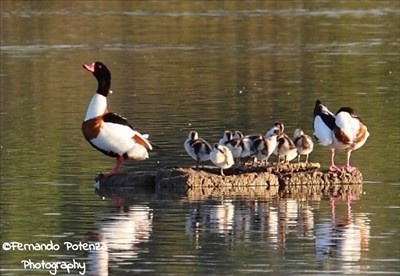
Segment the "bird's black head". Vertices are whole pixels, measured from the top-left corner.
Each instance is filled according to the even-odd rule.
[[[83,64],[83,68],[90,72],[94,75],[98,82],[98,86],[97,93],[107,96],[110,91],[111,81],[111,74],[107,67],[101,62],[100,61],[96,61],[90,65]]]
[[[336,115],[340,113],[341,112],[346,112],[350,114],[350,116],[357,119],[361,122],[362,122],[362,119],[358,116],[353,108],[349,107],[341,107],[336,113]]]
[[[341,112],[345,112],[349,113],[352,117],[356,117],[355,112],[351,107],[341,107],[336,113],[336,115]]]

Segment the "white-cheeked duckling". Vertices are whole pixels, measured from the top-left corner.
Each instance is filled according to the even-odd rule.
[[[285,162],[289,162],[295,158],[297,157],[298,153],[297,154],[297,149],[295,145],[289,136],[284,133],[279,137],[277,139],[277,145],[275,149],[274,154],[277,155],[278,159],[278,163],[280,162],[281,158],[282,156],[284,161]]]
[[[224,176],[223,170],[232,167],[234,163],[233,155],[232,154],[228,147],[218,144],[214,144],[210,154],[210,159],[214,165],[215,165],[221,169],[221,175]]]
[[[196,165],[196,169],[198,169],[200,161],[201,162],[202,162],[210,160],[210,157],[211,147],[209,143],[203,139],[199,138],[198,133],[195,131],[190,131],[188,137],[184,143],[184,147],[187,153],[197,162]]]
[[[233,137],[236,139],[240,139],[242,151],[241,150],[240,158],[247,158],[251,156],[255,153],[253,146],[254,141],[259,138],[259,135],[246,135],[245,137],[241,131],[236,131],[233,133]]]
[[[295,145],[289,136],[284,133],[284,125],[281,121],[276,121],[271,129],[266,132],[265,137],[269,137],[275,134],[277,137],[277,145],[273,153],[275,155],[278,157],[278,164],[281,160],[281,156],[282,158],[283,156],[284,162],[288,162],[294,159],[297,155],[297,149]]]
[[[278,138],[279,137],[284,133],[284,126],[282,122],[278,121],[276,121],[271,129],[270,129],[266,132],[265,137],[267,137],[271,136],[275,134]]]
[[[305,134],[302,129],[296,129],[294,132],[294,137],[293,141],[296,146],[298,154],[298,162],[300,162],[301,156],[301,155],[305,155],[306,157],[305,162],[308,163],[308,159],[309,155],[313,150],[314,144],[311,137],[310,136]]]
[[[226,132],[225,130],[223,137],[219,140],[219,144],[223,145],[229,148],[230,149],[235,160],[237,160],[237,163],[239,163],[243,147],[241,136],[236,133],[242,133],[239,131],[232,132],[228,130]]]
[[[268,160],[269,158],[276,148],[277,144],[277,138],[276,134],[274,134],[268,137],[264,137],[261,135],[256,139],[254,140],[253,147],[254,151],[255,151],[253,155],[256,159],[261,161],[261,164],[264,160],[266,162],[266,166],[268,164]]]
[[[233,138],[233,134],[230,130],[226,130],[223,135],[222,138],[220,138],[218,143],[222,145],[224,145]]]

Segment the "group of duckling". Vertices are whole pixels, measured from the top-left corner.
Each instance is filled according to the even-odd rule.
[[[233,132],[228,130],[224,132],[218,143],[211,145],[205,140],[199,137],[198,132],[191,130],[184,144],[185,149],[190,157],[196,161],[196,169],[198,169],[200,162],[210,161],[221,170],[221,175],[225,176],[223,170],[231,167],[235,164],[240,165],[242,160],[253,158],[253,164],[258,163],[261,165],[265,162],[266,166],[271,155],[277,156],[278,162],[288,162],[298,157],[297,161],[300,162],[301,155],[305,155],[305,162],[308,162],[308,156],[313,150],[314,144],[310,136],[306,134],[299,128],[294,131],[293,141],[284,131],[284,123],[277,121],[273,125],[264,135],[245,135],[240,131],[237,130]]]

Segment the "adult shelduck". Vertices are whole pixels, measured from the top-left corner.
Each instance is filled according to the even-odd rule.
[[[210,156],[211,148],[210,144],[206,141],[198,136],[198,132],[194,131],[190,131],[190,132],[187,139],[186,139],[184,143],[184,147],[189,156],[191,156],[197,162],[196,165],[196,169],[198,169],[200,161],[201,162],[202,162],[210,160]]]
[[[329,168],[330,171],[339,171],[342,169],[335,165],[334,159],[335,153],[335,149],[344,150],[346,151],[346,161],[345,168],[347,172],[351,172],[357,168],[350,165],[350,160],[351,152],[363,146],[370,135],[366,127],[361,120],[355,113],[353,109],[349,107],[342,107],[334,114],[317,99],[314,110],[314,120],[313,124],[314,128],[314,135],[321,145],[330,147],[331,156],[331,165]]]
[[[89,65],[82,65],[86,70],[92,73],[98,82],[98,88],[91,100],[88,107],[85,118],[82,124],[82,131],[87,141],[95,148],[108,156],[116,158],[116,165],[109,175],[120,172],[120,167],[125,158],[136,160],[143,160],[149,157],[147,150],[152,150],[152,146],[147,139],[149,135],[143,135],[133,129],[126,119],[114,113],[109,112],[107,106],[107,97],[110,92],[111,80],[111,73],[103,63],[97,61]]]
[[[309,135],[305,134],[303,130],[301,129],[296,129],[294,132],[294,136],[293,141],[296,146],[298,154],[298,162],[300,162],[301,155],[305,155],[306,157],[305,162],[308,163],[308,159],[309,155],[313,150],[314,144],[311,137]]]

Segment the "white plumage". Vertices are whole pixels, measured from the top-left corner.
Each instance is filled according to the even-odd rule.
[[[225,146],[218,144],[214,144],[210,154],[210,159],[214,165],[215,165],[221,169],[221,175],[223,175],[224,177],[223,169],[227,169],[231,167],[234,163],[234,159],[232,154],[230,150]]]
[[[351,107],[341,107],[336,113],[336,115],[331,112],[317,99],[314,109],[314,135],[321,145],[327,146],[330,148],[331,158],[331,164],[329,168],[330,171],[342,171],[335,163],[334,158],[336,149],[345,150],[346,152],[346,163],[345,168],[347,172],[351,172],[357,168],[350,166],[350,160],[351,152],[363,146],[370,135],[367,128]]]
[[[189,156],[191,156],[197,162],[196,164],[196,168],[198,168],[200,162],[208,161],[210,158],[211,147],[208,142],[203,139],[199,138],[198,133],[195,131],[190,131],[190,132],[187,139],[186,139],[184,143],[184,147]]]
[[[300,162],[300,158],[302,154],[306,156],[306,158],[305,162],[307,163],[309,154],[313,151],[314,144],[311,137],[310,136],[305,134],[303,130],[299,129],[295,129],[294,136],[293,140],[296,146],[298,154],[298,162]]]

